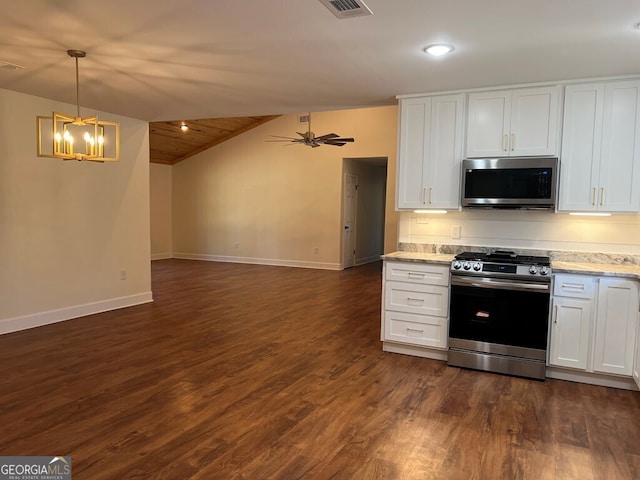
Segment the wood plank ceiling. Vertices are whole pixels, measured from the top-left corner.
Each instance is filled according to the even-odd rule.
[[[205,119],[182,121],[151,122],[149,126],[150,132],[150,163],[173,165],[194,155],[221,143],[278,117],[279,115],[240,117]],[[184,123],[189,129],[184,131],[180,128]]]

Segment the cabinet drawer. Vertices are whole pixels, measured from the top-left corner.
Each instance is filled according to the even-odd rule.
[[[422,316],[398,312],[386,311],[384,316],[385,326],[385,336],[384,340],[446,349],[447,345],[447,319],[442,317]]]
[[[390,310],[408,313],[444,317],[448,317],[448,309],[449,291],[448,287],[432,285],[421,285],[399,282],[386,282],[385,289],[385,310]]]
[[[394,281],[409,282],[419,284],[424,284],[449,286],[449,266],[428,264],[413,262],[386,262],[385,267],[385,279]]]
[[[586,298],[590,299],[594,298],[595,286],[596,278],[589,276],[556,274],[554,277],[554,288],[553,295],[557,296],[579,298]]]

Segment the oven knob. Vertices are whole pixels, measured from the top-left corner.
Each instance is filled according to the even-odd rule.
[[[458,262],[457,260],[453,262],[452,267],[456,270],[460,269],[462,265],[459,261]]]
[[[537,273],[538,271],[537,267],[535,266],[531,266],[529,269],[529,273],[532,274],[532,275]]]
[[[463,267],[465,270],[469,270],[471,267],[471,263],[469,262],[465,262],[463,266]]]
[[[540,272],[541,275],[547,275],[549,272],[547,267],[546,266],[542,266],[544,267],[541,267]]]
[[[475,263],[473,266],[473,270],[478,271],[482,270],[481,269],[481,264],[479,263]]]

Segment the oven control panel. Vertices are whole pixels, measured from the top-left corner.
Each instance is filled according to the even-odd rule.
[[[551,273],[550,267],[546,266],[511,264],[498,263],[474,261],[454,260],[451,265],[451,271],[456,272],[483,273],[488,275],[497,274],[498,277],[500,274],[532,277],[530,276],[543,277],[550,277]]]

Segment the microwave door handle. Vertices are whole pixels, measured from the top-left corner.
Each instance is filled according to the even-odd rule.
[[[549,291],[549,285],[545,283],[533,283],[513,281],[499,279],[477,278],[458,276],[451,276],[451,285],[468,286],[483,288],[507,290],[530,291]]]

